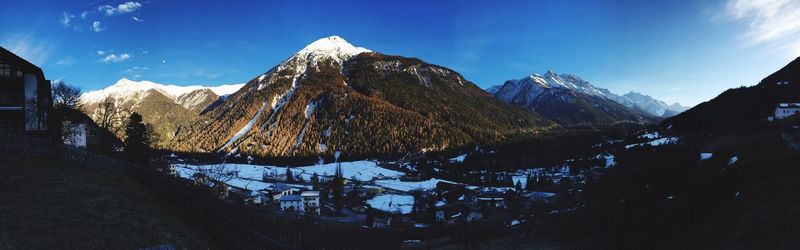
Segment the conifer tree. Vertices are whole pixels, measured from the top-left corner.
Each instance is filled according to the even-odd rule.
[[[344,180],[342,171],[341,167],[341,163],[338,163],[333,180],[333,196],[335,208],[339,211],[341,210],[343,203],[344,184]]]
[[[286,182],[289,183],[293,183],[294,181],[294,177],[290,168],[291,167],[287,167],[286,170]]]
[[[131,162],[146,165],[149,159],[149,146],[150,142],[147,127],[143,122],[140,114],[135,112],[130,115],[126,127],[125,151]]]
[[[320,182],[319,175],[315,172],[312,176],[310,181],[311,181],[313,191],[314,190],[319,190],[320,186]]]

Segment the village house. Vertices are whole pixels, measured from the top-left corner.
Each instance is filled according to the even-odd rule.
[[[74,109],[62,109],[55,112],[61,116],[62,124],[62,140],[64,144],[69,145],[88,150],[89,151],[106,155],[111,155],[115,147],[122,147],[122,143],[117,137],[107,130],[101,128],[90,118],[82,112]]]
[[[481,190],[477,195],[477,204],[479,208],[484,209],[488,209],[505,208],[505,192],[500,190],[492,189],[488,189],[486,190]]]
[[[300,195],[285,195],[280,198],[279,203],[280,201],[280,209],[283,211],[287,211],[291,212],[298,211],[304,211],[303,197]]]
[[[38,67],[0,46],[0,131],[6,131],[36,135],[47,135],[48,127],[48,112],[52,104],[51,87],[50,81],[46,80],[42,70]]]
[[[303,191],[300,196],[302,197],[303,201],[303,207],[304,207],[303,211],[307,214],[311,214],[320,215],[320,191]]]
[[[800,103],[781,103],[776,107],[775,112],[775,119],[783,119],[791,116],[796,114],[800,114]]]
[[[281,183],[277,183],[274,187],[272,191],[272,198],[274,202],[280,202],[282,197],[284,196],[291,195],[295,195],[299,193],[300,189],[299,188],[295,188]]]

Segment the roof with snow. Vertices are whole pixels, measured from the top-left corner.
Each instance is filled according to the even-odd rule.
[[[301,193],[301,196],[305,197],[308,196],[319,196],[320,194],[320,192],[318,191],[305,191]]]
[[[779,106],[781,108],[800,108],[800,103],[780,103]]]

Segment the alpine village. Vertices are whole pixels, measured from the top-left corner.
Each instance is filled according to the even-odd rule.
[[[800,228],[800,59],[789,60],[752,83],[722,82],[730,86],[693,106],[666,102],[636,91],[619,94],[572,73],[558,73],[553,69],[526,68],[528,74],[504,75],[490,71],[481,73],[507,80],[479,85],[457,70],[420,59],[370,50],[368,44],[329,34],[267,52],[283,60],[248,74],[236,84],[212,85],[164,84],[129,75],[101,85],[84,85],[75,74],[102,74],[106,71],[77,71],[54,80],[47,67],[37,66],[29,50],[16,48],[7,41],[0,46],[0,249],[797,249]],[[149,24],[138,16],[151,2],[109,3],[71,16],[64,12],[66,31],[102,34],[102,30],[77,30],[77,21],[134,14],[132,23]],[[152,48],[135,56],[111,51],[96,51],[103,61],[134,60],[157,52],[157,44],[141,42]],[[433,50],[417,54],[444,62]],[[531,57],[546,65],[548,57]]]

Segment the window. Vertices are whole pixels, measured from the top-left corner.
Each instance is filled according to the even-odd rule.
[[[11,76],[11,70],[9,65],[8,64],[0,63],[0,76]]]

